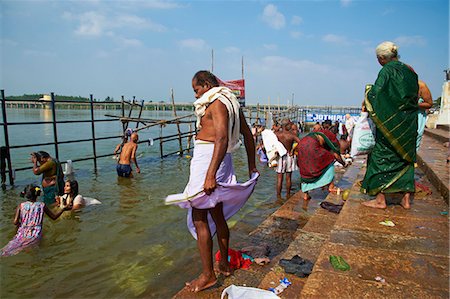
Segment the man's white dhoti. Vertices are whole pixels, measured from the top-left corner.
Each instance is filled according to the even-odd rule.
[[[189,181],[183,193],[170,195],[165,200],[166,204],[175,204],[183,208],[189,209],[187,217],[187,221],[188,229],[196,240],[198,238],[192,218],[192,208],[203,209],[207,209],[215,207],[218,203],[223,202],[223,211],[226,221],[230,218],[243,206],[250,196],[253,191],[259,176],[259,173],[254,173],[251,179],[246,182],[241,184],[237,183],[232,162],[232,157],[230,153],[226,154],[216,174],[217,188],[209,195],[203,192],[206,174],[213,156],[214,143],[197,140],[195,143],[194,151],[190,166],[190,174]],[[210,214],[208,214],[208,222],[212,236],[216,231],[216,226]]]

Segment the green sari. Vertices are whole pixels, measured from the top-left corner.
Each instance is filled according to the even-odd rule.
[[[376,127],[375,145],[368,157],[366,174],[362,183],[361,191],[370,195],[375,195],[379,193],[415,192],[414,179],[414,164],[416,160],[417,116],[418,106],[417,102],[418,90],[418,78],[416,74],[410,67],[399,61],[391,61],[383,66],[373,87],[366,92],[365,105]]]

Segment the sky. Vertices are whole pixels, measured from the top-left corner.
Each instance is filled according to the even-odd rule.
[[[413,67],[421,79],[427,83],[435,100],[441,95],[445,77],[444,70],[449,68],[449,0],[334,0],[280,1],[138,1],[134,0],[122,1],[88,0],[84,1],[22,1],[0,0],[0,54],[1,59],[0,88],[5,90],[5,95],[40,94],[54,94],[87,97],[91,94],[100,102],[107,97],[144,100],[169,102],[172,88],[176,103],[189,103],[195,100],[191,84],[192,76],[199,70],[211,70],[222,80],[241,79],[243,61],[247,104],[315,105],[356,106],[362,102],[365,84],[374,82],[381,67],[376,60],[375,47],[383,41],[392,41],[398,45],[401,60]]]

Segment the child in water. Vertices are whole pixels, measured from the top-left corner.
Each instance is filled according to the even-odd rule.
[[[43,216],[45,212],[52,220],[57,219],[63,212],[69,208],[60,209],[55,213],[46,206],[44,202],[36,202],[41,193],[41,189],[35,185],[31,184],[26,186],[23,192],[21,192],[21,196],[26,198],[27,201],[20,203],[17,208],[13,223],[18,227],[17,232],[13,239],[0,251],[0,256],[11,256],[17,254],[22,250],[33,245],[38,244],[42,236],[42,232]]]

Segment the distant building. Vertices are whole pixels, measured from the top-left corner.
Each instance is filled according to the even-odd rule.
[[[44,94],[42,98],[39,98],[39,101],[46,101],[50,102],[51,100],[51,96],[47,94]]]

